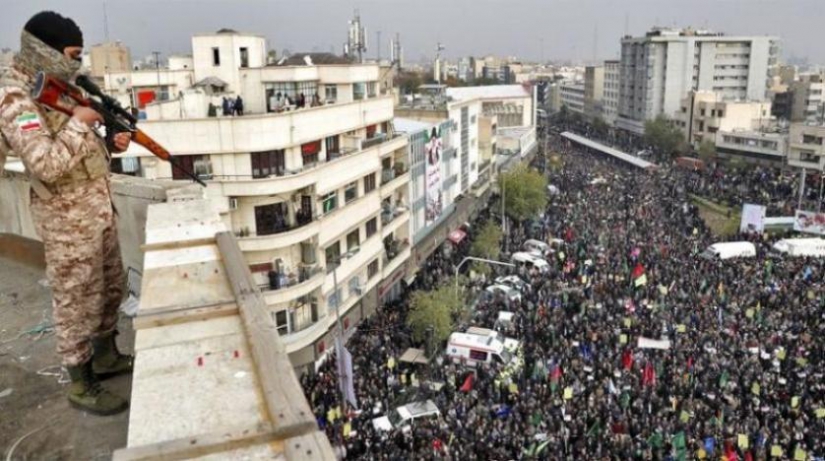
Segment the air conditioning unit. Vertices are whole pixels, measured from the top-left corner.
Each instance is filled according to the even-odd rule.
[[[200,160],[194,162],[193,166],[194,172],[197,177],[201,179],[212,179],[213,175],[211,161],[207,160]]]
[[[229,210],[237,210],[238,208],[238,199],[234,197],[229,197],[228,200]]]

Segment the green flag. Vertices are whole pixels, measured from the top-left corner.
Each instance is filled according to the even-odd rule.
[[[673,438],[672,443],[674,447],[678,450],[684,450],[686,446],[685,435],[683,431],[680,431],[680,432],[674,435]]]
[[[601,432],[600,421],[596,420],[594,423],[590,428],[587,433],[587,436],[590,437],[594,435],[598,435]]]
[[[657,448],[661,448],[663,444],[663,438],[661,433],[657,431],[657,432],[654,433],[648,438],[647,443],[652,447]]]
[[[725,387],[729,379],[729,374],[727,370],[724,370],[721,375],[719,381],[719,386],[723,388]]]

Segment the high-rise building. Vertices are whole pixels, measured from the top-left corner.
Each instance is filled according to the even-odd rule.
[[[672,117],[679,108],[681,100],[692,90],[705,90],[717,92],[722,100],[740,100],[763,101],[767,99],[772,77],[777,69],[778,41],[776,37],[732,36],[702,30],[654,28],[643,37],[626,37],[622,39],[620,98],[618,112],[618,127],[633,133],[643,134],[645,121],[661,115]]]
[[[614,126],[618,113],[620,78],[620,62],[617,60],[609,60],[604,62],[604,80],[602,100],[602,116],[609,125]]]
[[[590,119],[600,116],[603,96],[605,68],[602,66],[588,66],[585,68],[584,91],[584,115]]]
[[[584,114],[585,86],[583,82],[577,81],[560,82],[559,89],[560,105],[573,113]]]
[[[101,78],[108,72],[120,72],[129,71],[131,67],[131,54],[128,48],[119,42],[110,42],[92,46],[90,52],[91,76]]]

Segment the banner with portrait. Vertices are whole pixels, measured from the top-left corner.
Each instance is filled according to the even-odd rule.
[[[760,234],[764,232],[766,212],[766,207],[764,206],[752,204],[744,204],[741,217],[740,230],[741,233],[756,233]]]
[[[428,226],[435,222],[440,216],[443,210],[443,200],[442,183],[441,166],[443,150],[440,128],[433,127],[427,135],[427,141],[425,145],[425,185],[426,191],[425,224]]]
[[[802,232],[820,235],[825,235],[825,213],[819,213],[800,210],[796,210],[794,220],[794,230],[798,232]]]

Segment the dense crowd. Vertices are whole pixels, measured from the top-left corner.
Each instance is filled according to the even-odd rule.
[[[565,246],[549,257],[550,273],[518,271],[528,285],[521,300],[486,298],[474,305],[474,325],[494,328],[499,310],[516,312],[515,320],[503,333],[522,341],[524,363],[519,373],[505,380],[496,365],[471,370],[437,358],[427,368],[411,370],[398,363],[399,356],[414,343],[405,322],[408,305],[405,297],[364,321],[347,346],[354,356],[358,410],[341,405],[333,359],[303,382],[321,427],[348,459],[403,460],[495,460],[528,459],[556,460],[751,459],[815,459],[825,455],[825,382],[822,375],[825,296],[822,259],[780,257],[768,251],[772,242],[759,236],[743,236],[758,245],[758,257],[720,261],[701,258],[700,253],[715,240],[687,196],[692,193],[724,195],[726,190],[736,190],[731,200],[769,195],[763,202],[777,207],[784,187],[758,177],[716,177],[669,168],[646,174],[609,159],[573,148],[555,139],[553,150],[563,152],[564,168],[549,174],[549,182],[558,188],[543,216],[507,235],[510,249],[519,247],[526,238],[563,238]],[[411,430],[375,431],[370,421],[401,404],[431,398],[441,410],[441,418],[416,421]],[[412,289],[430,289],[449,275],[468,248],[454,248],[449,256],[436,251]],[[412,386],[413,372],[446,384],[438,392]],[[639,339],[657,344],[659,348],[640,347]],[[467,387],[467,373],[476,373]],[[593,185],[596,176],[606,180]]]

